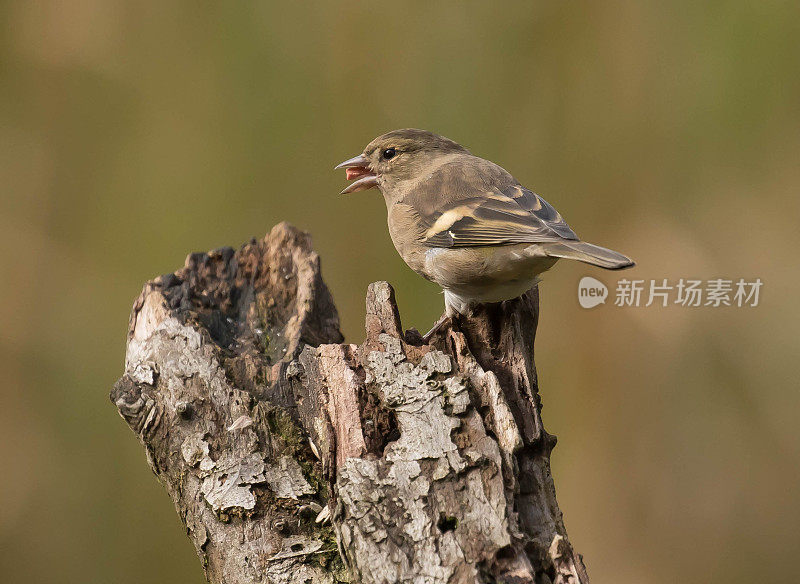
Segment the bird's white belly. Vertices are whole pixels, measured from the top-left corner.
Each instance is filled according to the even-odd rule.
[[[558,259],[545,257],[537,253],[537,246],[509,246],[494,248],[433,248],[426,251],[425,258],[425,275],[445,289],[445,304],[460,313],[464,313],[470,305],[503,301],[519,297],[536,284],[540,274],[550,268]]]
[[[467,286],[456,286],[446,289],[473,303],[487,303],[498,302],[518,297],[526,292],[537,283],[539,279],[538,275],[536,276],[499,283],[494,284],[490,286],[475,287]]]

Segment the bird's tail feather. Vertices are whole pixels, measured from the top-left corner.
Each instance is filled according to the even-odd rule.
[[[612,250],[585,242],[579,241],[566,241],[544,244],[540,247],[547,256],[560,258],[573,259],[606,269],[615,270],[628,268],[636,265],[631,259],[622,254]]]

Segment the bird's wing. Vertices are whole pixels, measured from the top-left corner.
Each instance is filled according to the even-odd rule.
[[[553,207],[537,194],[519,185],[512,186],[456,201],[421,217],[427,228],[423,243],[432,247],[460,247],[489,246],[522,243],[538,243],[579,239]]]

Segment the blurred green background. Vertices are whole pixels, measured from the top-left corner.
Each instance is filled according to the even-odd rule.
[[[630,253],[639,265],[625,276],[640,278],[762,278],[761,304],[755,308],[579,308],[575,292],[579,278],[592,274],[612,287],[620,276],[565,262],[544,277],[537,354],[546,426],[560,438],[552,463],[559,497],[573,544],[584,555],[593,581],[637,584],[799,582],[800,492],[798,248],[800,244],[800,7],[796,1],[451,3],[339,3],[54,1],[0,3],[0,270],[0,363],[3,373],[0,394],[0,580],[6,582],[201,583],[203,572],[170,501],[147,467],[142,449],[108,400],[108,390],[122,372],[129,306],[147,279],[180,267],[187,252],[240,244],[284,219],[312,232],[349,341],[361,342],[365,286],[383,278],[396,286],[405,325],[426,330],[443,309],[437,289],[411,272],[397,256],[386,233],[384,204],[377,190],[339,198],[345,177],[331,168],[383,131],[408,126],[435,130],[500,163],[556,206],[582,238]]]

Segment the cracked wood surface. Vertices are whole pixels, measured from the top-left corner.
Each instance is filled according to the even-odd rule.
[[[429,345],[414,331],[403,332],[393,291],[387,282],[372,283],[367,293],[366,337],[361,345],[343,344],[335,308],[307,234],[281,223],[261,241],[254,240],[235,251],[229,248],[188,256],[185,268],[147,283],[134,305],[130,321],[125,373],[111,392],[111,400],[143,444],[151,467],[171,496],[210,582],[309,584],[343,582],[386,583],[588,583],[581,558],[571,548],[558,506],[548,460],[556,439],[542,425],[533,351],[538,312],[537,289],[517,300],[477,308],[474,314],[442,327]]]

